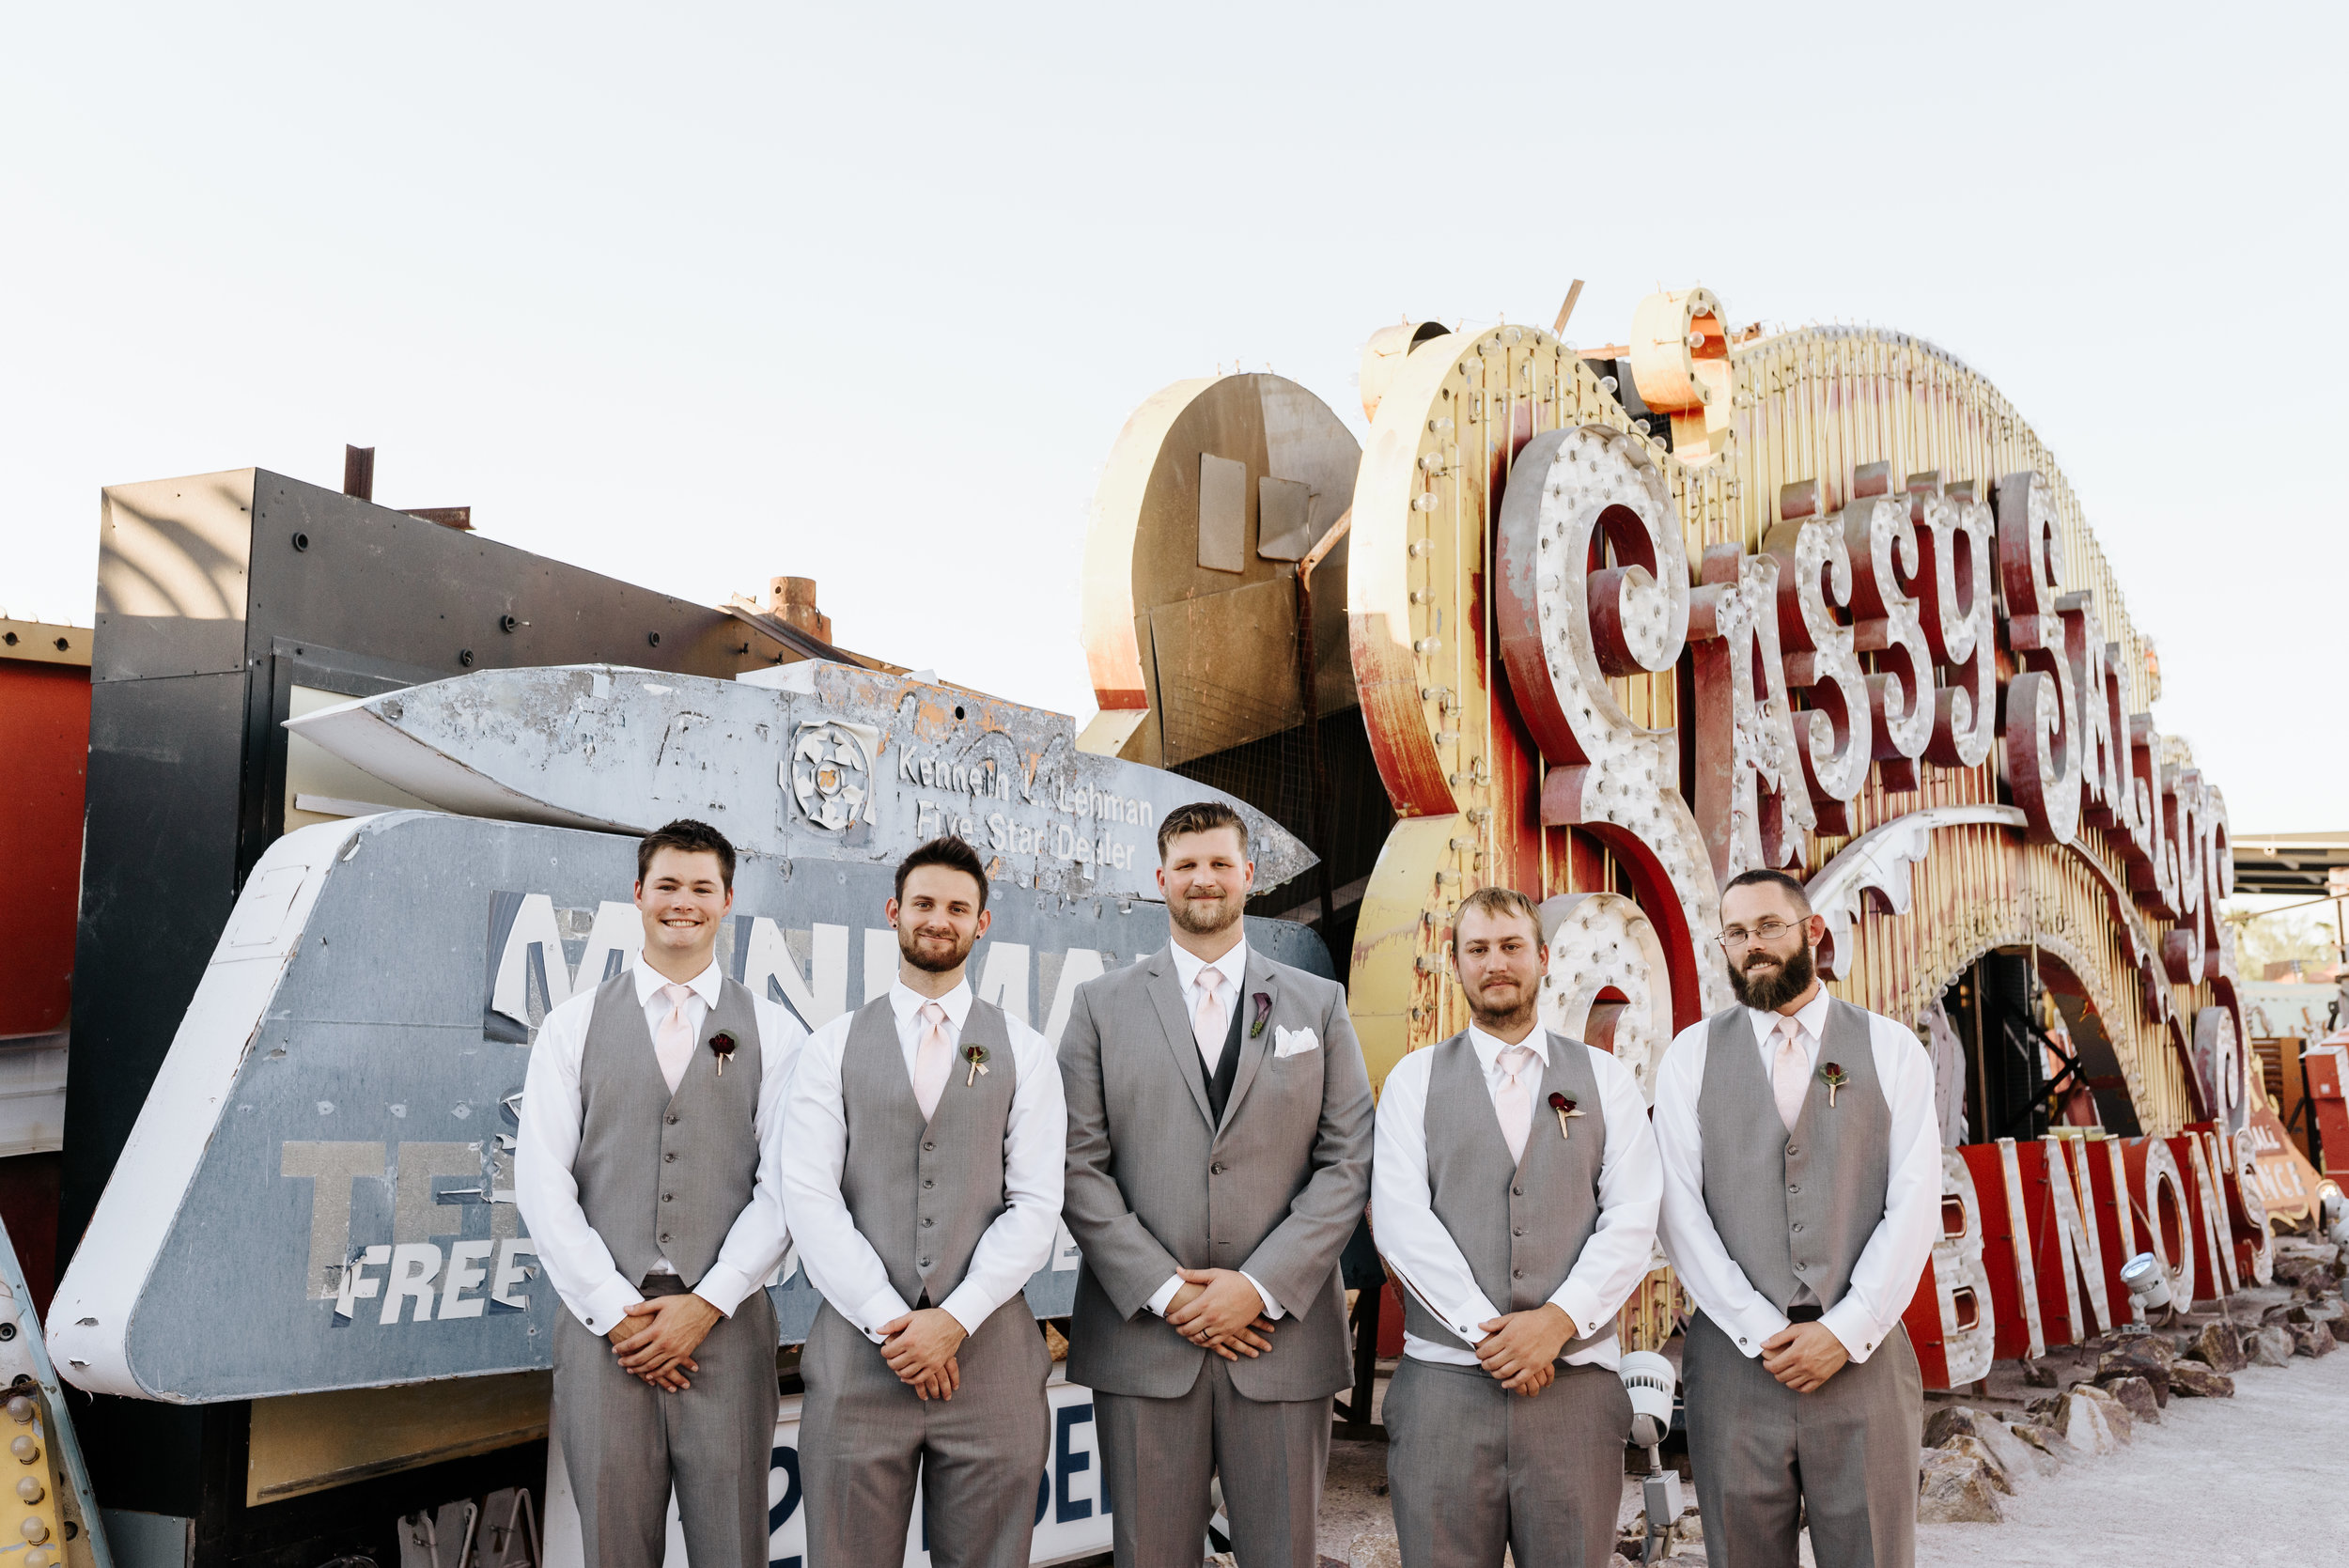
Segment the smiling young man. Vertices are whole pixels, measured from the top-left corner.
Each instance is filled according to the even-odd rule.
[[[644,923],[644,947],[633,967],[552,1010],[534,1043],[520,1112],[516,1199],[549,1277],[568,1309],[554,1329],[552,1419],[580,1510],[587,1568],[651,1568],[662,1560],[673,1486],[691,1555],[706,1562],[766,1560],[768,1481],[777,1402],[775,1314],[763,1284],[784,1258],[787,1237],[770,1151],[793,1061],[805,1033],[787,1012],[723,976],[714,957],[721,924],[733,906],[734,849],[713,827],[678,819],[640,841],[634,898]]]
[[[1239,1568],[1315,1568],[1315,1528],[1330,1435],[1330,1398],[1353,1380],[1339,1256],[1360,1219],[1368,1190],[1374,1105],[1341,987],[1250,950],[1241,919],[1253,877],[1242,818],[1221,802],[1200,802],[1167,813],[1158,833],[1172,945],[1078,988],[1059,1055],[1068,1100],[1066,1222],[1082,1253],[1067,1358],[1070,1378],[1093,1389],[1118,1568],[1197,1568],[1211,1514],[1210,1481],[1218,1475]]]
[[[1548,959],[1537,909],[1521,893],[1488,886],[1468,895],[1454,920],[1454,964],[1471,1016],[1465,1032],[1400,1061],[1386,1077],[1377,1111],[1372,1223],[1382,1257],[1406,1284],[1404,1356],[1383,1405],[1392,1502],[1404,1568],[1500,1568],[1506,1548],[1517,1563],[1605,1563],[1611,1556],[1632,1407],[1618,1376],[1614,1312],[1648,1271],[1662,1182],[1643,1095],[1630,1071],[1606,1051],[1541,1029],[1535,1011]]]
[[[1665,1176],[1660,1234],[1682,1283],[1701,1312],[1688,1329],[1683,1377],[1694,1479],[1714,1568],[1794,1568],[1804,1514],[1819,1568],[1905,1568],[1913,1563],[1922,1415],[1920,1368],[1901,1323],[1940,1226],[1941,1160],[1931,1060],[1909,1029],[1829,996],[1817,978],[1814,950],[1826,931],[1797,882],[1780,871],[1755,870],[1733,877],[1721,898],[1721,941],[1738,1004],[1680,1032],[1659,1066],[1654,1117]]]
[[[1041,1034],[971,993],[964,966],[989,924],[985,867],[967,842],[948,836],[921,845],[901,862],[885,912],[897,936],[901,962],[888,991],[816,1031],[801,1058],[786,1119],[782,1180],[802,1262],[824,1300],[802,1354],[803,1403],[800,1449],[810,1568],[865,1568],[902,1561],[917,1480],[923,1484],[926,1550],[937,1568],[1011,1568],[1027,1562],[1048,1442],[1048,1353],[1022,1286],[1049,1260],[1061,1209],[1066,1121],[1059,1072]]]

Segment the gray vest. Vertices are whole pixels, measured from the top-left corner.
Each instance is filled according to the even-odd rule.
[[[1734,1006],[1709,1019],[1707,1057],[1698,1101],[1705,1207],[1727,1250],[1758,1292],[1784,1312],[1806,1285],[1821,1307],[1833,1307],[1845,1294],[1854,1266],[1883,1217],[1889,1177],[1890,1112],[1875,1069],[1867,1012],[1833,999],[1800,1114],[1791,1136],[1784,1127],[1746,1008]],[[1840,1065],[1848,1080],[1835,1093],[1833,1108],[1821,1074],[1830,1063]]]
[[[1002,1011],[973,999],[964,1022],[946,1083],[926,1123],[915,1098],[889,999],[883,994],[856,1013],[842,1054],[841,1085],[848,1137],[840,1190],[857,1229],[881,1258],[894,1291],[909,1304],[941,1305],[961,1281],[979,1239],[1007,1206],[1004,1179],[1005,1140],[1018,1073]],[[974,1076],[963,1052],[974,1045],[987,1050],[987,1074]]]
[[[1532,1095],[1532,1118],[1521,1160],[1512,1162],[1482,1065],[1465,1032],[1434,1047],[1423,1122],[1432,1210],[1457,1246],[1482,1293],[1501,1313],[1529,1310],[1548,1300],[1562,1285],[1596,1225],[1600,1211],[1597,1193],[1607,1128],[1597,1085],[1583,1043],[1548,1034],[1549,1063]],[[1459,1348],[1470,1348],[1408,1291],[1404,1293],[1407,1330],[1417,1338]],[[1550,1094],[1563,1094],[1580,1112],[1562,1138]],[[1588,1337],[1568,1343],[1563,1355],[1614,1337],[1611,1319]]]
[[[581,1065],[582,1141],[572,1168],[584,1215],[630,1284],[639,1281],[664,1254],[690,1289],[712,1265],[733,1223],[752,1199],[760,1150],[755,1126],[763,1063],[752,994],[739,983],[725,979],[675,1094],[662,1077],[631,970],[622,970],[597,989]],[[723,1031],[738,1042],[723,1076],[708,1042]]]

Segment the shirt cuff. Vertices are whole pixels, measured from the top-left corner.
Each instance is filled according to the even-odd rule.
[[[891,1322],[908,1312],[909,1309],[893,1288],[885,1286],[860,1306],[849,1320],[875,1344],[885,1343],[885,1337],[877,1331],[880,1325]]]
[[[738,1307],[755,1286],[755,1282],[733,1266],[721,1263],[712,1266],[693,1287],[693,1293],[721,1312],[722,1316],[731,1318]]]
[[[1183,1283],[1179,1274],[1170,1277],[1145,1303],[1146,1310],[1155,1315],[1163,1318],[1170,1304]]]
[[[1847,1295],[1844,1299],[1822,1314],[1821,1322],[1843,1346],[1850,1362],[1863,1363],[1881,1342],[1883,1336],[1867,1313]]]
[[[1757,1294],[1754,1310],[1735,1326],[1717,1319],[1716,1324],[1747,1358],[1759,1358],[1764,1342],[1790,1327],[1791,1320]]]
[[[1243,1277],[1248,1279],[1250,1283],[1255,1287],[1263,1303],[1266,1317],[1276,1322],[1284,1316],[1284,1311],[1260,1281],[1242,1270]]]
[[[1499,1315],[1481,1296],[1473,1300],[1457,1303],[1445,1312],[1446,1326],[1472,1348],[1488,1334],[1480,1325]]]
[[[963,1328],[966,1337],[973,1333],[1001,1303],[988,1304],[984,1291],[966,1279],[940,1306]]]
[[[1567,1315],[1573,1327],[1573,1339],[1584,1339],[1601,1331],[1602,1313],[1595,1294],[1581,1282],[1568,1279],[1548,1301]]]
[[[598,1335],[607,1335],[625,1316],[627,1308],[645,1299],[641,1293],[615,1271],[583,1302],[576,1312],[585,1327]]]

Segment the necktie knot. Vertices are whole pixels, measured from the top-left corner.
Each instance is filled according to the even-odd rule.
[[[944,1022],[946,1015],[941,1003],[932,1001],[925,1004],[920,1010],[920,1016],[933,1028]]]
[[[1534,1053],[1531,1048],[1517,1047],[1503,1050],[1499,1054],[1498,1061],[1511,1081],[1515,1081],[1533,1059]]]

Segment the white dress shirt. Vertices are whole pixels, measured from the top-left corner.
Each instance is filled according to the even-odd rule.
[[[590,987],[549,1012],[532,1048],[520,1110],[515,1164],[516,1201],[548,1277],[565,1304],[591,1331],[604,1335],[624,1317],[627,1307],[644,1299],[637,1281],[624,1277],[581,1207],[573,1168],[583,1135],[582,1062],[598,987]],[[774,1160],[785,1092],[806,1032],[786,1009],[760,996],[753,1001],[763,1066],[754,1126],[761,1152],[753,1196],[731,1227],[713,1265],[692,1289],[726,1316],[777,1270],[790,1243]],[[655,1038],[672,1010],[667,978],[640,959],[632,970],[636,996]],[[695,1039],[721,993],[722,972],[714,963],[692,981],[685,1003],[689,1032]],[[653,1271],[677,1272],[664,1257]]]
[[[1843,1299],[1826,1305],[1822,1320],[1855,1361],[1864,1361],[1893,1329],[1911,1302],[1940,1226],[1942,1167],[1931,1059],[1912,1032],[1890,1018],[1869,1013],[1872,1059],[1890,1113],[1889,1169],[1884,1215],[1858,1259]],[[1704,1199],[1702,1132],[1698,1108],[1707,1057],[1709,1021],[1681,1031],[1657,1069],[1655,1125],[1663,1168],[1662,1240],[1684,1285],[1696,1304],[1748,1357],[1758,1356],[1764,1342],[1788,1326],[1788,1318],[1756,1290],[1726,1250],[1711,1219]],[[1831,999],[1824,987],[1796,1014],[1797,1043],[1814,1072]],[[1766,1080],[1781,1015],[1746,1009]]]
[[[851,1010],[819,1028],[807,1042],[785,1119],[780,1178],[795,1240],[812,1283],[842,1316],[878,1343],[878,1328],[912,1310],[891,1284],[882,1259],[856,1227],[840,1189],[848,1140],[840,1074],[844,1051],[857,1013]],[[979,1238],[962,1280],[939,1305],[970,1333],[1021,1290],[1031,1276],[1049,1262],[1059,1224],[1066,1153],[1066,1107],[1056,1056],[1040,1032],[1007,1013],[1004,1019],[1018,1076],[1004,1141],[1004,1188],[1008,1205]],[[910,1085],[923,1025],[918,1014],[929,1001],[897,979],[887,993]],[[957,1043],[974,998],[966,980],[940,999],[952,1039]],[[968,1073],[957,1052],[953,1074]]]
[[[1186,1016],[1195,1021],[1204,994],[1200,982],[1203,970],[1211,965],[1218,970],[1217,994],[1223,1006],[1227,1038],[1230,1020],[1237,1015],[1243,1001],[1248,959],[1248,948],[1243,934],[1224,955],[1212,959],[1203,958],[1177,942],[1170,944]],[[1146,1310],[1162,1318],[1184,1282],[1179,1274],[1170,1277],[1146,1302]],[[1260,1296],[1267,1318],[1277,1321],[1284,1315],[1284,1310],[1259,1281],[1240,1270]],[[1210,1063],[1202,1048],[1202,1071],[1211,1079],[1220,1063]]]
[[[1479,1325],[1505,1313],[1482,1292],[1455,1241],[1432,1209],[1424,1121],[1434,1049],[1408,1053],[1388,1074],[1379,1099],[1373,1173],[1372,1223],[1379,1250],[1453,1331],[1472,1345],[1486,1336]],[[1659,1161],[1643,1095],[1630,1071],[1607,1051],[1579,1045],[1589,1054],[1606,1129],[1597,1196],[1600,1211],[1595,1226],[1563,1283],[1548,1299],[1569,1316],[1577,1337],[1586,1337],[1610,1319],[1652,1266],[1662,1182]],[[1511,1045],[1470,1025],[1467,1038],[1483,1069],[1486,1093],[1496,1100],[1508,1076],[1497,1060]],[[1405,1354],[1427,1361],[1477,1366],[1474,1352],[1405,1333]],[[1568,1363],[1619,1367],[1619,1343],[1612,1338],[1566,1356]],[[1547,1071],[1549,1062],[1549,1035],[1538,1027],[1523,1041]],[[1555,1114],[1536,1099],[1531,1135],[1538,1138]]]

